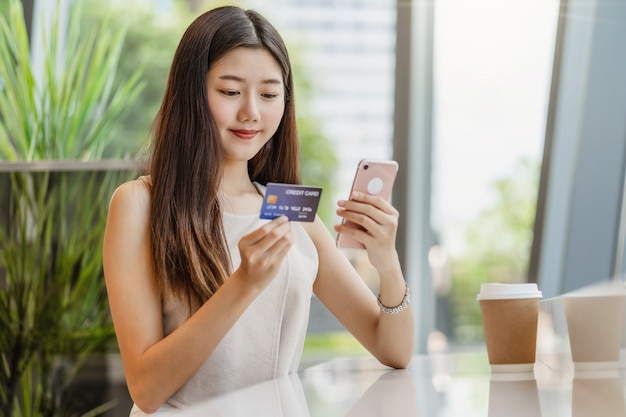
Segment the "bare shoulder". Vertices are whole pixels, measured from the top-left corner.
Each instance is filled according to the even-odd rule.
[[[105,276],[110,280],[127,276],[129,271],[136,271],[133,276],[137,277],[143,275],[138,270],[143,267],[145,272],[149,270],[149,236],[150,190],[148,185],[141,180],[133,180],[120,185],[114,192],[110,201],[103,245],[103,258],[105,270]]]
[[[116,189],[112,195],[110,203],[110,212],[117,212],[121,211],[136,215],[147,216],[149,208],[151,195],[150,186],[143,180],[137,179],[123,183]]]

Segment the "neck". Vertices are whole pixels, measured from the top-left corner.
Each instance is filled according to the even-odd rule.
[[[235,163],[229,163],[225,164],[222,182],[220,186],[220,193],[224,196],[234,196],[251,192],[256,193],[256,189],[248,175],[247,164],[246,162],[239,162]]]
[[[247,164],[241,164],[236,166],[230,165],[225,169],[219,193],[221,203],[224,211],[236,214],[255,214],[259,212],[262,201],[262,196],[252,182],[248,175],[247,168]]]

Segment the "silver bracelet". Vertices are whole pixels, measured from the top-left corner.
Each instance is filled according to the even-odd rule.
[[[392,314],[396,314],[402,311],[407,308],[410,302],[410,290],[407,283],[404,297],[402,301],[398,306],[391,308],[387,307],[383,305],[380,299],[380,293],[377,299],[378,304],[380,308],[383,313]]]

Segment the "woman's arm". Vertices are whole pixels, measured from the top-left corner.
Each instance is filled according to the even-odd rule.
[[[396,314],[383,313],[379,307],[375,296],[355,270],[346,257],[335,245],[335,241],[318,218],[313,224],[305,226],[316,246],[320,259],[318,276],[314,285],[314,292],[325,305],[352,334],[383,364],[397,368],[405,368],[411,360],[414,342],[413,337],[414,330],[413,315],[410,305],[402,311]],[[338,214],[365,227],[366,231],[359,231],[341,226],[336,227],[339,232],[348,234],[365,244],[370,262],[376,269],[380,278],[380,299],[383,305],[393,308],[401,303],[405,295],[406,287],[395,246],[398,213],[394,208],[382,199],[357,193],[350,201],[341,201]]]
[[[153,277],[149,237],[149,211],[150,191],[141,181],[131,181],[118,188],[111,200],[104,240],[103,256],[104,270],[111,311],[129,390],[136,405],[146,413],[154,412],[194,374],[249,305],[271,280],[292,243],[291,225],[283,219],[278,219],[243,237],[239,245],[242,256],[242,265],[211,298],[182,325],[165,338],[163,330],[161,298]]]

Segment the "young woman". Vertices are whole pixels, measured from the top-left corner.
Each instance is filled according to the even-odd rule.
[[[311,223],[293,223],[282,217],[269,221],[258,218],[266,182],[300,183],[298,144],[295,120],[293,81],[287,50],[277,31],[260,14],[235,7],[221,7],[207,12],[194,21],[183,36],[174,58],[164,98],[154,125],[152,152],[148,175],[121,185],[112,196],[104,242],[104,269],[111,310],[129,390],[135,404],[132,415],[183,407],[207,397],[291,373],[298,369],[307,326],[310,302],[313,293],[381,363],[398,368],[407,367],[413,352],[413,321],[410,306],[398,312],[390,309],[401,304],[408,294],[395,247],[398,212],[381,198],[358,194],[338,203],[338,215],[362,226],[364,231],[337,225],[335,229],[364,243],[370,261],[380,275],[379,301],[362,281],[319,218]]]

